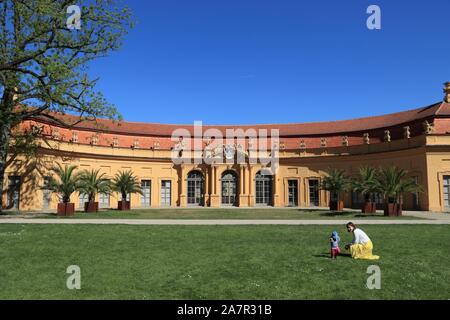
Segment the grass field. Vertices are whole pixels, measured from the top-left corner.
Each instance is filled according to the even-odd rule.
[[[182,209],[143,209],[128,211],[119,211],[115,210],[103,211],[96,213],[90,213],[78,212],[72,217],[68,217],[69,219],[78,218],[106,218],[129,219],[349,219],[353,218],[360,219],[420,219],[413,217],[407,216],[397,217],[385,217],[383,213],[369,214],[363,214],[358,211],[350,211],[338,212],[323,210],[282,209],[273,208],[261,209],[242,209],[230,208],[226,209],[216,208],[184,208]],[[48,215],[49,218],[55,218],[55,215]]]
[[[450,299],[450,257],[449,252],[450,226],[402,225],[367,225],[362,228],[372,237],[375,247],[374,253],[382,257],[377,261],[361,261],[342,256],[335,261],[328,259],[328,234],[334,229],[340,232],[344,242],[350,241],[350,235],[344,231],[344,226],[137,226],[111,225],[15,225],[0,225],[0,299],[367,299]],[[66,267],[77,264],[81,269],[81,290],[66,289]],[[367,266],[375,264],[381,268],[381,290],[366,289]]]

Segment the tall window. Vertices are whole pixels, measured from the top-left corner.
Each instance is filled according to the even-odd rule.
[[[298,206],[298,181],[296,180],[289,180],[288,183],[288,205],[291,206]]]
[[[43,209],[49,209],[50,205],[52,191],[48,189],[48,185],[50,180],[50,177],[46,176],[47,177],[44,177],[43,197]]]
[[[84,208],[85,203],[89,201],[88,196],[87,194],[79,194],[79,206],[80,208]]]
[[[141,206],[144,207],[149,207],[151,204],[151,181],[149,180],[142,180],[141,183],[142,192],[141,201]]]
[[[20,176],[9,176],[8,178],[8,182],[7,203],[7,208],[9,209],[13,209],[18,210],[19,208],[20,196]]]
[[[110,195],[107,193],[100,193],[99,196],[99,207],[102,208],[110,208]]]
[[[319,180],[315,179],[311,179],[310,181],[309,179],[309,200],[310,206],[319,206],[319,200],[320,202],[319,195]]]
[[[169,180],[165,180],[161,181],[161,199],[160,204],[161,202],[161,206],[170,206],[171,204],[171,181]]]
[[[450,175],[445,175],[443,178],[443,189],[444,201],[444,205],[446,208],[450,208]]]
[[[221,181],[221,201],[222,205],[229,206],[237,205],[237,179],[238,181],[236,174],[232,171],[227,171],[222,174]]]
[[[187,179],[187,201],[188,205],[203,205],[204,189],[204,178],[201,172],[197,171],[192,171],[188,174]]]
[[[256,199],[256,204],[261,205],[271,205],[272,203],[272,175],[263,175],[260,170],[256,175],[255,179],[256,185],[256,196],[255,201]]]

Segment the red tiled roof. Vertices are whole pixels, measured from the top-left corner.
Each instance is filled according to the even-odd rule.
[[[290,124],[230,125],[203,125],[203,131],[212,128],[218,129],[225,135],[225,129],[243,129],[244,131],[248,129],[265,129],[269,130],[268,134],[270,135],[270,129],[279,129],[280,136],[311,136],[339,134],[366,131],[397,126],[423,119],[442,116],[450,116],[450,103],[441,102],[426,107],[384,115],[347,120]],[[76,125],[74,129],[78,130],[99,131],[114,134],[146,136],[170,137],[175,129],[187,129],[193,136],[193,125],[160,124],[154,123],[130,122],[123,121],[117,122],[105,119],[98,119],[97,123],[89,121],[85,121]],[[65,120],[74,122],[78,117],[70,115],[59,115],[59,117]],[[39,119],[34,119],[41,122],[48,122],[47,120]]]

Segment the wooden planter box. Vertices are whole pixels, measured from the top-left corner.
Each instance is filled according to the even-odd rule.
[[[126,211],[130,210],[131,204],[130,206],[130,201],[119,201],[118,204],[118,210],[122,211]]]
[[[57,215],[60,216],[73,216],[75,211],[75,204],[73,203],[58,203],[57,210]]]
[[[369,201],[364,203],[362,209],[362,213],[368,214],[375,213],[376,213],[376,203],[371,201]]]
[[[85,212],[90,213],[94,212],[98,212],[98,206],[99,206],[98,202],[85,202],[84,209]]]
[[[343,201],[330,201],[329,204],[330,210],[333,211],[343,211],[344,207],[344,205]]]
[[[388,203],[386,207],[385,205],[384,214],[386,216],[401,216],[402,214],[402,204],[398,204]]]

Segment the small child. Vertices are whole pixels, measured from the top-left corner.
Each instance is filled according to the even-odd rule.
[[[339,246],[340,238],[337,232],[335,231],[333,231],[330,237],[330,244],[331,248],[330,253],[331,254],[330,258],[335,260],[340,253],[340,251],[341,251]]]

